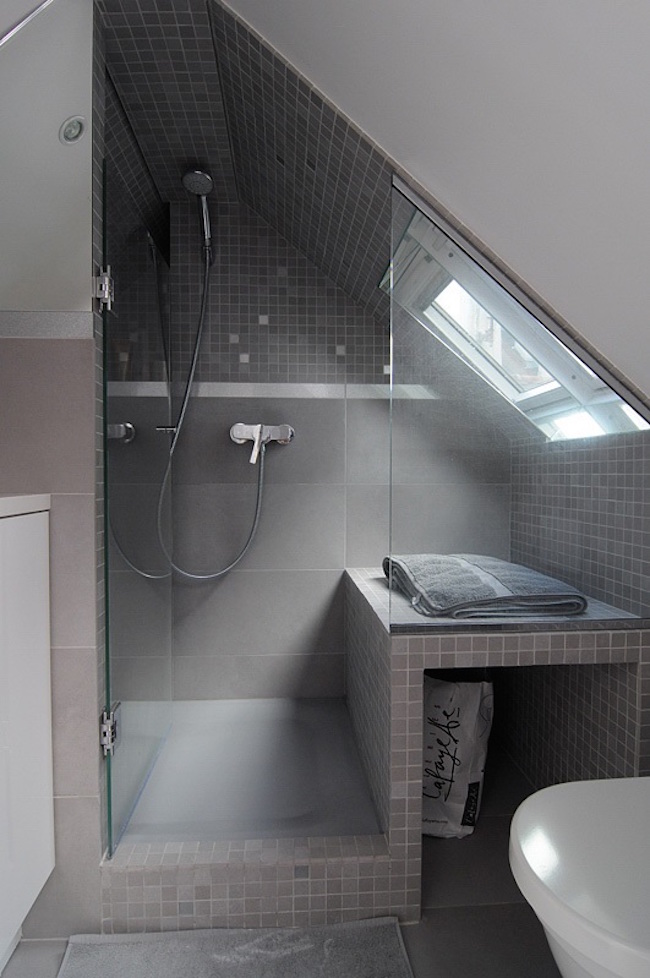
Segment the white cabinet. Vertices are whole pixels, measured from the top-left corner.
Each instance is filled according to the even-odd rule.
[[[12,952],[19,936],[23,921],[54,866],[54,843],[51,718],[49,599],[49,517],[47,511],[20,512],[50,499],[42,497],[24,497],[32,502],[9,504],[6,497],[0,497],[0,971]]]

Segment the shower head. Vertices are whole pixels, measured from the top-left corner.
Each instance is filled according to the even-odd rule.
[[[182,178],[183,187],[190,193],[197,196],[205,250],[211,248],[211,230],[210,217],[207,199],[207,195],[212,192],[214,184],[211,176],[205,171],[194,169],[186,172]]]
[[[185,172],[182,178],[182,182],[185,189],[190,193],[199,196],[206,196],[212,192],[214,184],[211,176],[207,172],[196,169]]]

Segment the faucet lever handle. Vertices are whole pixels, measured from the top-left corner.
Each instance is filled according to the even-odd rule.
[[[249,460],[250,464],[256,464],[262,444],[267,440],[264,437],[265,430],[263,424],[254,425],[253,446],[251,455]]]

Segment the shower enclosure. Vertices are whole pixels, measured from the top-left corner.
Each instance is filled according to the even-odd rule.
[[[107,259],[115,279],[115,303],[105,317],[108,586],[108,705],[116,715],[117,743],[107,759],[110,769],[109,854],[121,842],[214,842],[218,840],[376,835],[381,832],[345,704],[342,576],[347,552],[359,564],[360,543],[345,539],[346,511],[363,510],[364,462],[354,446],[362,444],[363,410],[351,429],[345,422],[368,402],[345,385],[345,364],[332,355],[332,338],[317,320],[302,338],[292,321],[264,330],[269,314],[251,313],[259,294],[245,285],[256,260],[267,264],[286,288],[288,266],[306,295],[316,287],[327,300],[327,281],[243,205],[226,206],[199,194],[199,210],[182,188],[170,207],[171,239],[169,262],[152,236],[118,201],[121,186],[107,165]],[[320,378],[331,372],[338,383],[308,384],[309,364],[291,344],[310,352]],[[275,344],[287,346],[284,377],[273,376]],[[355,473],[356,485],[344,485],[346,467]],[[233,309],[233,294],[251,307]],[[388,400],[381,398],[383,433]],[[258,353],[262,339],[269,341],[268,353]]]
[[[109,182],[106,262],[113,268],[116,288],[115,309],[106,316],[108,442],[109,707],[119,700],[118,743],[111,758],[112,850],[136,832],[183,835],[188,819],[177,807],[173,826],[153,826],[146,807],[168,759],[204,744],[206,757],[192,787],[180,778],[162,791],[166,801],[187,799],[194,821],[184,837],[192,839],[240,830],[250,836],[369,834],[379,831],[347,714],[344,598],[345,566],[376,566],[388,549],[388,329],[344,281],[351,249],[363,258],[374,293],[381,263],[349,229],[368,213],[368,196],[354,193],[346,168],[330,160],[335,114],[318,98],[303,100],[303,83],[281,67],[287,95],[274,88],[273,98],[230,100],[240,70],[247,85],[265,63],[257,43],[239,44],[249,33],[221,3],[189,0],[176,18],[155,2],[146,8],[116,0],[97,0],[98,24],[104,34],[106,62],[106,148]],[[250,193],[250,168],[257,172],[266,148],[248,149],[245,142],[256,130],[244,113],[263,107],[277,117],[277,129],[301,135],[305,108],[323,121],[309,126],[323,144],[283,186],[290,195],[321,165],[331,169],[332,194],[313,193],[330,229],[329,251],[342,268],[339,276],[311,244],[289,233],[274,205],[280,203],[273,184],[270,210]],[[132,293],[132,317],[123,312],[125,276],[138,271],[124,248],[147,227],[160,255],[151,267],[169,276],[166,342],[160,342],[155,285],[142,274]],[[381,204],[383,243],[387,244],[386,167],[375,151],[368,158],[352,125],[336,123],[336,135]],[[255,799],[221,814],[222,826],[199,825],[198,802],[217,786],[223,776],[220,803],[233,797],[233,781],[257,785]],[[207,312],[186,415],[170,466],[170,449],[191,371],[203,294]],[[292,165],[268,139],[274,167]],[[245,556],[227,574],[210,579],[246,549]],[[204,274],[207,238],[212,252],[208,288]],[[313,208],[300,208],[312,216],[312,238],[319,220]],[[260,519],[255,510],[263,461]],[[118,187],[118,203],[111,203],[111,178]],[[271,793],[286,775],[284,795]],[[378,305],[387,310],[387,298],[377,292]],[[184,759],[176,771],[191,777]]]

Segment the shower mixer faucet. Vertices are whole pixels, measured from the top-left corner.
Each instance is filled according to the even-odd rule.
[[[271,440],[283,445],[289,444],[294,437],[295,433],[293,428],[287,424],[275,425],[236,423],[230,428],[230,437],[236,444],[243,444],[247,441],[253,441],[253,447],[250,459],[250,464],[256,464],[261,447],[267,445]]]

